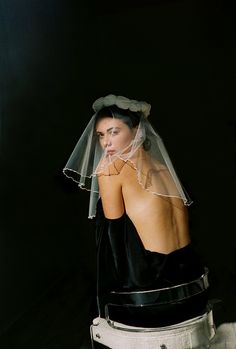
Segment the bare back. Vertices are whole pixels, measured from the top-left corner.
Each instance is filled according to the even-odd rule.
[[[126,162],[119,174],[110,176],[99,176],[99,184],[102,202],[105,216],[110,219],[119,218],[125,211],[132,221],[141,239],[145,249],[166,254],[185,246],[190,242],[188,227],[188,220],[187,211],[181,199],[160,196],[150,193],[141,186],[137,179],[136,170]]]

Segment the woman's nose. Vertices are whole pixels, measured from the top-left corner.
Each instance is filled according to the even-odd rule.
[[[111,140],[110,136],[106,136],[105,138],[104,136],[103,144],[104,148],[109,147],[107,146],[111,146]]]

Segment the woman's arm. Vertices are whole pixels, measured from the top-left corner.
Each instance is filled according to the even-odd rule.
[[[122,216],[124,212],[124,203],[122,193],[122,188],[121,179],[119,174],[115,175],[111,175],[111,176],[104,175],[100,175],[98,178],[99,189],[103,208],[105,217],[109,219],[116,219]]]

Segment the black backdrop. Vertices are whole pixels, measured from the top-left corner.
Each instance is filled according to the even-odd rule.
[[[235,11],[235,1],[194,1],[122,0],[118,1],[26,0],[0,0],[0,28],[1,50],[0,63],[1,157],[1,212],[0,259],[1,284],[0,291],[0,331],[5,330],[28,309],[63,275],[76,267],[81,279],[81,289],[93,287],[95,278],[94,263],[95,258],[93,224],[87,220],[88,196],[62,175],[62,169],[78,138],[92,114],[91,104],[96,98],[111,93],[124,95],[131,98],[145,100],[152,104],[151,121],[162,136],[178,173],[194,202],[190,209],[190,221],[193,240],[211,271],[212,297],[223,300],[216,314],[216,323],[236,321],[236,305],[234,300],[236,287],[235,205],[235,82],[236,78]]]

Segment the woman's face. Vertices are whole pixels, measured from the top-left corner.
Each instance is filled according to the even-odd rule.
[[[130,129],[129,126],[119,119],[114,118],[110,117],[105,117],[97,121],[96,128],[96,133],[98,137],[99,142],[102,148],[106,151],[108,155],[113,155],[118,152],[124,150],[128,151],[128,148],[134,138],[136,129]]]

